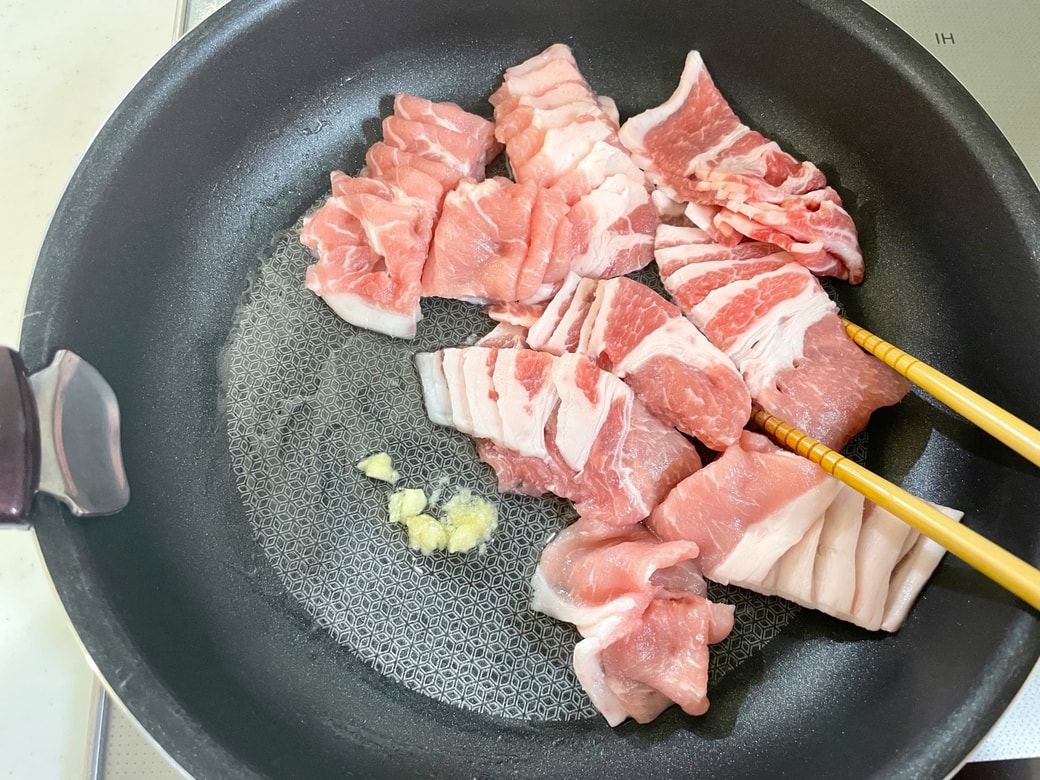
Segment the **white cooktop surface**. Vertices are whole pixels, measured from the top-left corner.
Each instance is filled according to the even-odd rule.
[[[0,9],[0,117],[0,179],[8,188],[4,209],[0,209],[0,229],[7,242],[0,260],[0,343],[17,345],[25,293],[36,251],[68,176],[108,111],[170,44],[184,17],[190,27],[223,4],[224,0],[3,0]],[[92,674],[43,571],[31,532],[4,532],[0,538],[0,726],[0,777],[78,778],[91,776],[91,735],[96,712],[91,702]],[[1036,179],[1040,181],[1040,10],[1038,0],[868,0],[871,4],[911,34],[962,81],[997,122]],[[1035,671],[1014,705],[973,756],[973,761],[1040,757],[1040,677]],[[108,731],[105,778],[179,777],[120,710],[114,706]]]

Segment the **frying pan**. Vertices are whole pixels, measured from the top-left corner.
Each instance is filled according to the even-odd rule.
[[[836,291],[850,316],[1027,419],[1040,420],[1040,379],[1035,370],[1040,333],[1040,194],[1006,142],[971,97],[918,46],[868,7],[833,0],[701,2],[690,0],[574,2],[262,0],[228,6],[184,39],[144,78],[111,118],[82,161],[55,215],[37,264],[27,310],[49,313],[25,323],[21,351],[30,370],[46,365],[57,348],[73,349],[101,370],[120,400],[131,503],[116,516],[82,520],[42,495],[31,518],[53,580],[84,644],[112,691],[183,768],[200,777],[632,777],[942,777],[953,770],[1004,710],[1040,653],[1038,615],[955,560],[945,559],[899,634],[874,637],[807,611],[712,687],[710,714],[694,720],[672,710],[650,725],[609,728],[598,717],[537,721],[505,718],[452,706],[392,681],[340,644],[293,598],[257,543],[231,468],[221,357],[250,279],[281,235],[326,191],[329,169],[358,170],[388,95],[405,90],[481,112],[502,71],[556,41],[569,43],[593,88],[615,98],[624,116],[663,101],[675,85],[685,52],[697,47],[739,114],[794,154],[820,163],[858,223],[869,268],[865,285]],[[867,464],[925,497],[967,511],[967,522],[1033,564],[1040,561],[1035,515],[1040,473],[930,401],[915,395],[871,422]]]

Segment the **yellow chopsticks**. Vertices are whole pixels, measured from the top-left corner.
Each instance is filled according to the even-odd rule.
[[[841,319],[848,334],[857,345],[878,358],[930,394],[1035,464],[1040,466],[1040,431],[951,378],[850,321]]]
[[[756,407],[752,418],[754,422],[783,446],[819,465],[826,471],[884,509],[896,516],[1035,608],[1040,609],[1040,571],[971,529],[952,520],[929,504],[766,412]]]

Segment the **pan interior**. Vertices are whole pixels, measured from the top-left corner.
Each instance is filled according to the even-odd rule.
[[[493,471],[479,460],[470,438],[428,421],[413,360],[414,353],[470,343],[492,325],[477,306],[443,299],[427,299],[416,340],[397,340],[344,323],[303,285],[304,271],[313,258],[298,241],[300,223],[278,239],[274,252],[262,262],[239,309],[225,353],[225,394],[232,468],[256,538],[288,591],[321,626],[385,677],[438,700],[489,715],[525,720],[554,721],[594,716],[596,712],[571,669],[571,652],[579,637],[572,627],[529,609],[530,581],[539,554],[549,538],[575,515],[565,500],[500,494]],[[423,555],[408,548],[403,527],[388,522],[387,501],[393,490],[407,487],[439,492],[444,500],[465,487],[497,504],[500,526],[483,550],[463,555]],[[782,600],[713,584],[712,598],[736,606],[736,628],[724,643],[713,647],[710,684],[752,656],[790,621],[799,608]],[[366,477],[353,465],[369,454],[388,451],[402,477],[395,487]]]

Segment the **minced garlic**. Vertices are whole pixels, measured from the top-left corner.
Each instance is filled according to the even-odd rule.
[[[438,550],[444,549],[450,545],[450,533],[448,527],[441,521],[427,514],[421,514],[405,518],[403,522],[408,530],[409,542],[410,547],[423,553],[429,555]]]
[[[461,553],[471,551],[486,542],[497,525],[497,510],[494,504],[474,495],[468,490],[462,490],[442,507],[444,518],[439,519],[425,513],[428,501],[423,489],[407,488],[393,493],[388,500],[388,514],[391,522],[404,524],[408,531],[409,545],[427,555],[439,550],[446,550],[450,553]]]
[[[389,520],[395,523],[403,523],[410,517],[419,516],[427,507],[427,498],[423,490],[410,488],[397,491],[391,495],[388,502]]]
[[[365,458],[356,464],[356,467],[364,473],[368,477],[393,484],[397,482],[400,476],[398,472],[394,469],[390,455],[385,452],[379,452]]]

